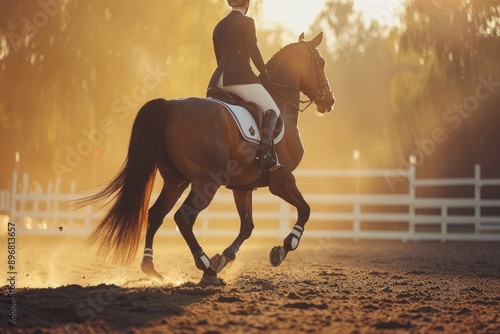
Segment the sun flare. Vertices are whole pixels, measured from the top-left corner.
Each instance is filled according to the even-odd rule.
[[[288,30],[298,35],[302,32],[307,31],[314,20],[323,7],[326,0],[310,0],[306,1],[302,0],[264,0],[262,4],[263,15],[262,19],[264,23],[263,24],[270,27],[275,26]]]

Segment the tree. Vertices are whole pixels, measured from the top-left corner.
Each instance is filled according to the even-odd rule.
[[[215,60],[207,62],[207,55],[212,55],[211,29],[224,14],[225,4],[218,1],[197,0],[193,2],[152,0],[139,6],[116,0],[87,2],[46,0],[35,2],[8,1],[2,8],[0,15],[0,88],[2,92],[0,99],[0,130],[2,134],[0,187],[6,187],[14,162],[14,151],[21,151],[21,170],[31,173],[34,179],[42,181],[61,175],[66,179],[77,180],[82,187],[107,180],[123,161],[133,119],[140,106],[148,100],[157,97],[171,98],[190,95],[204,95],[207,82],[215,66]],[[97,176],[93,175],[92,170],[98,170]]]
[[[473,171],[473,164],[478,163],[483,165],[483,170],[490,174],[498,174],[497,167],[499,162],[496,135],[500,126],[500,116],[497,111],[499,103],[500,81],[500,65],[497,58],[500,53],[500,8],[497,1],[448,1],[412,0],[407,3],[403,18],[404,30],[396,46],[399,52],[397,61],[409,70],[400,72],[393,80],[392,99],[393,105],[398,114],[395,124],[399,128],[408,129],[407,133],[399,132],[399,138],[407,154],[416,153],[419,159],[420,170],[427,175],[443,174],[448,175],[470,175]],[[439,139],[433,138],[440,132]]]

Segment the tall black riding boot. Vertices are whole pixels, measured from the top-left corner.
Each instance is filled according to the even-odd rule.
[[[259,168],[268,168],[271,172],[283,167],[282,165],[277,163],[270,151],[270,147],[273,139],[273,135],[276,124],[278,119],[278,114],[273,110],[271,109],[266,111],[264,115],[263,123],[260,135],[261,135],[261,143],[259,147],[259,153],[257,158]]]

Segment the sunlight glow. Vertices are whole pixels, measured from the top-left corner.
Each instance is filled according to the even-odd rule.
[[[318,14],[323,8],[325,0],[311,0],[307,1],[301,0],[263,0],[263,25],[267,28],[272,28],[274,25],[289,30],[298,35],[303,32],[307,31],[310,26]]]
[[[262,5],[263,15],[261,24],[266,28],[272,28],[277,27],[288,30],[297,35],[308,30],[325,5],[328,0],[264,0]],[[356,10],[363,12],[364,20],[368,23],[373,20],[377,20],[382,24],[393,26],[399,24],[399,14],[403,8],[404,0],[372,0],[368,1],[354,0],[354,6]]]
[[[0,41],[0,60],[1,60],[7,56],[9,52],[9,50],[6,36],[1,36]]]

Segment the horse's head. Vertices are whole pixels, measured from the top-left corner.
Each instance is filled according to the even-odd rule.
[[[299,38],[299,44],[304,44],[305,46],[301,52],[303,60],[301,65],[299,85],[300,90],[312,101],[316,104],[318,113],[327,113],[332,111],[335,100],[327,78],[325,72],[325,60],[320,54],[317,48],[323,40],[323,33],[318,34],[315,38],[310,41],[307,41],[302,33]]]
[[[317,48],[321,42],[323,37],[323,33],[319,33],[313,40],[309,41],[305,40],[303,33],[299,36],[299,42],[288,45],[280,50],[272,57],[268,63],[268,68],[271,75],[271,86],[273,91],[283,90],[285,92],[293,92],[296,96],[297,103],[299,99],[299,91],[309,97],[310,101],[315,103],[317,107],[317,111],[321,113],[327,113],[331,111],[335,102],[329,83],[325,73],[325,61],[321,56]],[[297,110],[300,110],[298,104],[282,94],[276,93],[283,98]]]

